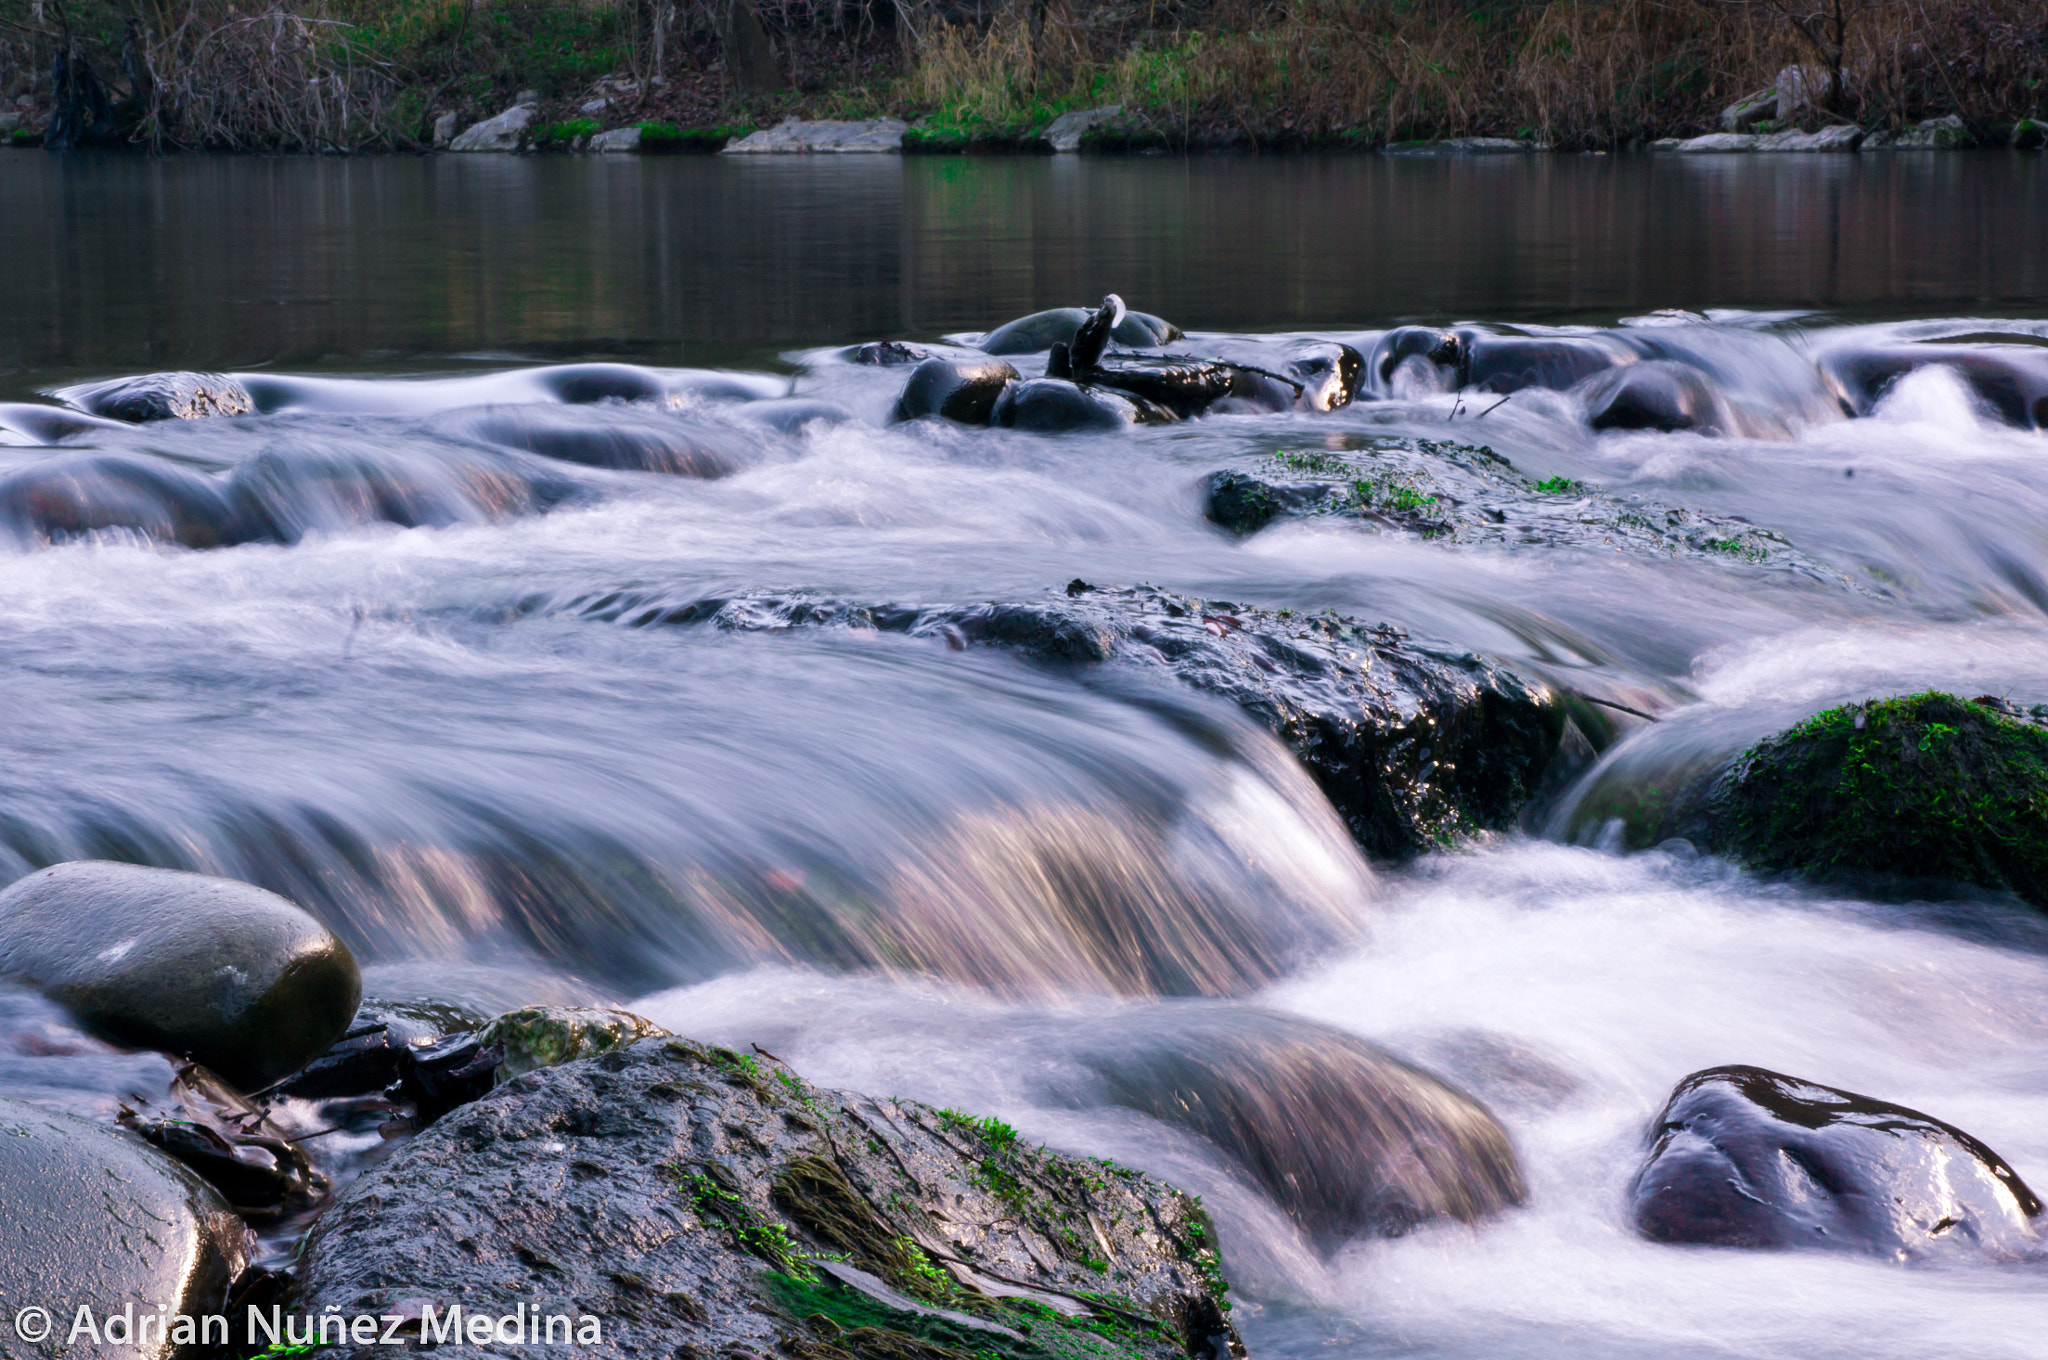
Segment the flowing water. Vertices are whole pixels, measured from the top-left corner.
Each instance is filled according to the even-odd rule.
[[[5,153],[0,176],[0,478],[45,477],[0,528],[0,880],[63,858],[114,857],[243,877],[291,895],[338,929],[368,964],[371,990],[497,1006],[543,997],[619,999],[694,1037],[764,1046],[820,1081],[1000,1114],[1036,1140],[1137,1163],[1203,1192],[1216,1211],[1255,1355],[1634,1357],[2037,1356],[2048,1310],[2040,1263],[1942,1267],[1654,1245],[1633,1235],[1625,1201],[1649,1121],[1681,1076],[1751,1062],[1922,1109],[1978,1135],[2040,1189],[2048,1182],[2048,932],[2012,903],[1878,903],[1757,879],[1676,844],[1627,854],[1569,789],[1520,831],[1401,867],[1368,865],[1287,750],[1237,712],[1173,686],[1054,673],[994,651],[850,630],[738,632],[685,622],[735,594],[803,592],[882,605],[1032,598],[1077,577],[1381,620],[1664,709],[1587,778],[1702,759],[1839,699],[1929,686],[2048,700],[2048,414],[2005,410],[1949,366],[1911,372],[1851,419],[1822,374],[1830,356],[1949,340],[2037,365],[2048,338],[2048,166],[2023,156],[810,162],[112,159]],[[931,341],[1113,290],[1191,332],[1180,347],[1280,361],[1306,336],[1370,347],[1389,325],[1475,321],[1680,355],[1719,383],[1726,434],[1590,430],[1577,395],[1529,390],[1496,407],[1405,370],[1350,407],[1061,436],[885,421],[906,370],[848,363],[838,346],[877,338]],[[1526,1208],[1392,1237],[1313,1243],[1216,1149],[1111,1100],[1101,1064],[1183,1027],[1233,1024],[1254,1006],[1376,1040],[1487,1101],[1517,1143],[1531,1192]],[[1459,545],[1326,515],[1234,538],[1202,518],[1203,475],[1279,453],[1357,452],[1396,437],[1486,444],[1530,479],[1568,477],[1637,503],[1750,521],[1769,553],[1648,553],[1590,531],[1572,544]],[[162,1073],[82,1039],[28,997],[6,996],[0,1089],[86,1110]],[[235,419],[53,429],[58,388],[157,368],[239,371],[260,409]],[[170,485],[205,514],[255,516],[239,547],[133,510],[142,488]],[[809,419],[788,395],[838,403],[852,419]],[[599,379],[642,399],[583,401]]]

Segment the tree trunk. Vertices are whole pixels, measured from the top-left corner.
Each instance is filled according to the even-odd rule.
[[[775,92],[783,87],[783,80],[766,32],[750,0],[724,0],[718,10],[718,31],[725,64],[728,92],[745,97]]]

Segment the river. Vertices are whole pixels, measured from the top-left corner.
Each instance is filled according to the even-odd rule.
[[[1076,578],[1363,617],[1668,707],[1636,747],[1761,734],[1833,701],[1927,687],[2048,702],[2048,433],[2003,418],[1948,368],[1914,371],[1852,420],[1819,376],[1827,354],[1952,339],[1995,352],[2048,345],[2048,164],[2004,153],[1839,156],[1081,159],[113,158],[0,151],[0,400],[44,404],[65,385],[165,368],[240,372],[263,413],[71,435],[60,456],[14,424],[0,476],[84,449],[269,488],[278,540],[194,551],[118,529],[53,541],[16,522],[0,545],[0,882],[57,859],[111,856],[248,878],[294,897],[346,936],[378,989],[500,1005],[548,996],[623,1001],[696,1038],[767,1047],[817,1081],[1002,1115],[1035,1141],[1133,1162],[1201,1191],[1215,1210],[1254,1356],[2032,1358],[2048,1321],[2048,1276],[2039,1264],[1909,1267],[1870,1259],[1658,1246],[1633,1233],[1626,1198],[1651,1118],[1681,1076],[1749,1062],[1911,1106],[1967,1129],[2048,1188],[2048,930],[2011,904],[1884,903],[1757,878],[1674,845],[1628,854],[1557,815],[1403,867],[1367,863],[1308,776],[1245,716],[1172,687],[1087,683],[992,652],[867,631],[644,626],[648,612],[764,591],[906,605],[1032,598]],[[847,363],[839,347],[880,338],[929,342],[1113,291],[1210,346],[1276,354],[1307,335],[1370,347],[1390,325],[1465,322],[1621,343],[1648,335],[1716,379],[1729,432],[1591,431],[1571,398],[1539,391],[1500,405],[1411,382],[1345,408],[1060,435],[885,422],[906,370]],[[1253,1002],[1371,1038],[1484,1098],[1510,1129],[1531,1186],[1521,1210],[1319,1252],[1205,1144],[1091,1097],[1060,1047],[1142,1015]],[[1450,541],[1311,515],[1235,538],[1202,517],[1203,475],[1271,456],[1446,439],[1485,444],[1523,474],[1756,528],[1757,555]],[[1186,930],[1227,917],[1242,948],[1158,999],[1084,966],[1048,967],[1026,939],[1052,883],[1097,883],[1100,900]],[[622,471],[486,451],[533,422],[631,442],[651,423],[686,422],[717,477]],[[637,365],[684,395],[665,403],[564,406],[524,368],[585,360]],[[19,1041],[0,1089],[92,1107],[131,1069],[110,1056],[57,1096]],[[703,394],[835,401],[856,418],[782,428]]]

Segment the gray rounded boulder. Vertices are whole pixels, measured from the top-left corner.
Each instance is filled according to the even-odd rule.
[[[31,984],[65,1007],[87,1028],[121,1044],[188,1056],[248,1090],[260,1089],[295,1071],[342,1035],[361,1001],[360,970],[345,945],[314,918],[286,899],[250,884],[188,873],[109,862],[79,860],[29,874],[0,894],[0,972]]]
[[[134,1360],[163,1360],[193,1352],[159,1322],[142,1344],[64,1347],[56,1344],[69,1336],[80,1306],[89,1306],[104,1337],[108,1319],[163,1313],[198,1318],[221,1313],[229,1287],[248,1262],[248,1230],[215,1191],[168,1158],[130,1136],[15,1100],[0,1099],[0,1298],[7,1302],[0,1328],[6,1355],[46,1354],[16,1334],[16,1310],[46,1309],[51,1321],[50,1354],[102,1354]]]

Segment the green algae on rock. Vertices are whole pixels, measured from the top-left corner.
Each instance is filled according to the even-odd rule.
[[[530,1071],[606,1052],[649,1037],[666,1037],[670,1032],[637,1014],[612,1008],[528,1006],[495,1017],[477,1035],[482,1048],[496,1047],[503,1053],[494,1077],[500,1083]]]
[[[655,1038],[520,1076],[436,1123],[336,1197],[305,1245],[295,1310],[394,1313],[409,1299],[478,1311],[603,1316],[605,1353],[632,1360],[718,1354],[783,1355],[798,1360],[939,1360],[992,1353],[1006,1360],[1232,1360],[1243,1355],[1222,1294],[1213,1226],[1195,1198],[1135,1172],[1026,1145],[1001,1122],[815,1087],[777,1062],[670,1038]]]
[[[1710,842],[1757,867],[1801,871],[1817,877],[1867,874],[1941,880],[2012,892],[2036,906],[2048,908],[2048,715],[1989,697],[1971,699],[1932,691],[1831,708],[1748,749],[1716,782],[1705,807]]]

